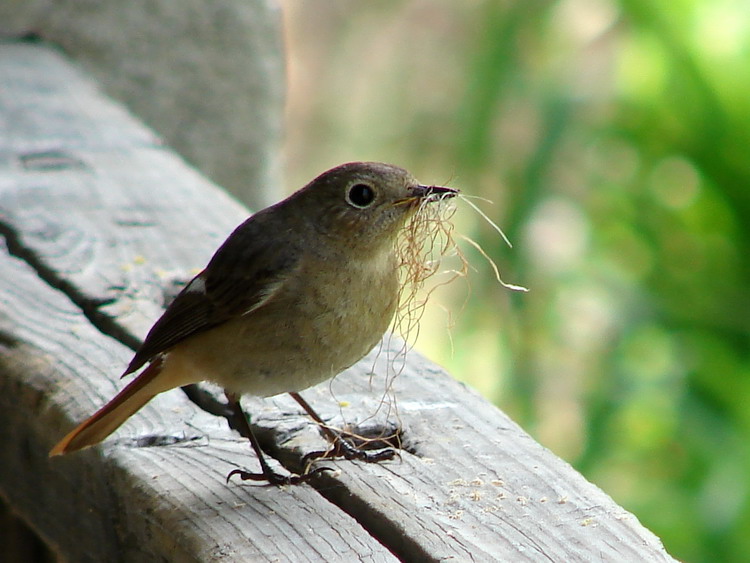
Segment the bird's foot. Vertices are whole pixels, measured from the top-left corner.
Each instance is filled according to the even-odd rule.
[[[305,482],[324,471],[331,471],[334,469],[327,467],[320,467],[300,475],[293,474],[285,476],[272,471],[257,473],[250,472],[240,469],[233,469],[227,476],[227,483],[235,475],[239,476],[242,481],[248,480],[260,482],[267,482],[272,485],[280,486],[289,485],[297,485]]]
[[[349,441],[340,433],[336,432],[331,447],[325,450],[319,450],[311,452],[305,455],[303,459],[304,466],[321,459],[341,457],[348,460],[357,460],[369,463],[376,463],[393,459],[397,454],[396,450],[389,447],[377,450],[369,449],[364,449],[353,444]]]

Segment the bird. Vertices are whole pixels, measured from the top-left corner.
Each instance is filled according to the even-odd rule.
[[[458,189],[420,184],[409,172],[397,166],[375,162],[349,162],[326,171],[286,199],[250,216],[229,235],[202,271],[186,284],[146,335],[121,377],[143,370],[111,400],[66,435],[50,450],[50,457],[65,454],[100,443],[158,393],[207,380],[223,387],[232,409],[238,409],[241,395],[267,397],[289,392],[315,419],[315,414],[298,392],[337,375],[364,357],[381,340],[398,307],[400,285],[396,247],[400,232],[424,204],[455,196]],[[281,476],[272,471],[265,460],[245,416],[243,425],[260,460],[262,473],[234,470],[244,479],[263,480],[278,484],[303,482],[308,476]]]

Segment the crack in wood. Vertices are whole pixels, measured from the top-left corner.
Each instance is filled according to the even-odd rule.
[[[18,232],[8,223],[0,220],[0,233],[5,239],[9,254],[27,263],[45,283],[66,295],[76,306],[80,308],[82,313],[97,329],[134,350],[140,346],[141,341],[136,337],[116,323],[113,318],[100,311],[101,306],[113,303],[115,299],[93,299],[84,295],[71,283],[58,275],[53,268],[49,267],[40,256],[31,249],[24,245]]]
[[[51,171],[60,171],[74,168],[83,169],[88,168],[84,161],[77,157],[62,150],[46,150],[48,151],[31,152],[18,155],[18,159],[24,169],[31,171],[40,171],[44,172]]]
[[[17,347],[21,342],[13,335],[4,331],[0,330],[0,347],[7,349],[11,349]]]

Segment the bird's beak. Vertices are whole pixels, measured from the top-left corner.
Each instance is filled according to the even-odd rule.
[[[412,195],[413,197],[422,198],[440,199],[454,197],[459,193],[459,190],[452,188],[437,186],[432,186],[418,185],[411,189]]]
[[[415,204],[421,200],[425,200],[429,202],[455,197],[459,192],[459,190],[452,188],[436,186],[417,185],[409,189],[410,195],[402,201],[409,204]]]

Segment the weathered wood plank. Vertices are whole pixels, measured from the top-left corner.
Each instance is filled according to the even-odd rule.
[[[157,0],[129,2],[102,0],[94,2],[60,2],[56,0],[0,1],[0,34],[5,37],[32,34],[58,45],[97,79],[107,93],[122,101],[198,168],[250,205],[268,205],[278,198],[279,147],[284,101],[284,52],[280,6],[276,0],[182,0]]]
[[[41,266],[67,285],[67,290],[87,303],[109,302],[98,311],[114,317],[133,334],[142,335],[159,311],[163,300],[159,280],[174,273],[186,278],[188,270],[202,267],[215,248],[247,214],[246,210],[164,147],[158,137],[132,118],[122,107],[105,98],[91,81],[60,61],[62,57],[51,49],[6,43],[0,50],[2,69],[2,118],[0,152],[10,172],[1,181],[4,212],[12,215],[8,220],[24,227],[16,232],[23,247],[32,249]],[[192,202],[192,211],[186,212],[186,202]]]
[[[0,46],[0,124],[11,133],[0,135],[0,225],[14,253],[25,260],[4,257],[2,294],[14,305],[2,318],[3,345],[7,349],[0,373],[3,400],[20,403],[13,421],[15,442],[5,448],[15,481],[4,475],[0,487],[44,502],[26,502],[23,515],[60,549],[74,549],[80,541],[66,523],[95,514],[82,528],[114,549],[126,549],[124,560],[157,552],[158,546],[204,560],[389,560],[392,551],[403,560],[623,561],[628,560],[671,561],[658,539],[596,487],[535,442],[501,412],[413,352],[393,383],[398,399],[391,420],[404,426],[402,458],[375,466],[346,461],[324,462],[342,471],[291,489],[223,483],[227,471],[239,464],[256,468],[245,441],[227,431],[225,421],[197,410],[176,390],[158,398],[99,448],[49,462],[45,452],[65,429],[112,395],[129,352],[102,331],[132,344],[159,314],[165,280],[201,267],[221,239],[246,215],[243,209],[150,138],[123,110],[97,94],[95,87],[53,52],[42,47]],[[376,412],[396,362],[391,359],[400,345],[395,339],[388,352],[375,353],[334,380],[304,394],[333,425],[362,421]],[[289,397],[246,401],[266,442],[282,462],[294,468],[304,453],[325,443]],[[36,506],[64,505],[65,514],[40,514]],[[44,154],[64,155],[57,166],[40,167]],[[28,264],[42,274],[48,286],[29,272]],[[374,419],[384,424],[387,412],[382,408]],[[154,447],[143,447],[148,436],[158,438]],[[33,111],[23,102],[34,97]],[[36,475],[26,487],[19,482]]]
[[[568,465],[535,442],[500,411],[426,361],[411,353],[409,362],[393,383],[400,421],[404,426],[405,449],[400,460],[373,466],[338,462],[343,471],[336,479],[344,488],[319,489],[379,536],[395,543],[387,544],[407,560],[455,558],[459,560],[566,561],[671,561],[656,538],[643,528],[634,517]],[[353,406],[344,408],[350,423],[375,411],[385,383],[382,376],[374,377],[371,389],[368,377],[370,364],[364,361],[331,384],[335,398]],[[327,388],[309,393],[312,405],[335,427],[345,423]],[[294,403],[284,396],[271,400],[279,406],[278,413],[294,410]],[[275,419],[264,418],[258,422],[271,428],[282,423],[283,413]],[[382,375],[387,369],[382,358],[374,371]],[[320,480],[326,483],[333,480],[326,475]]]

